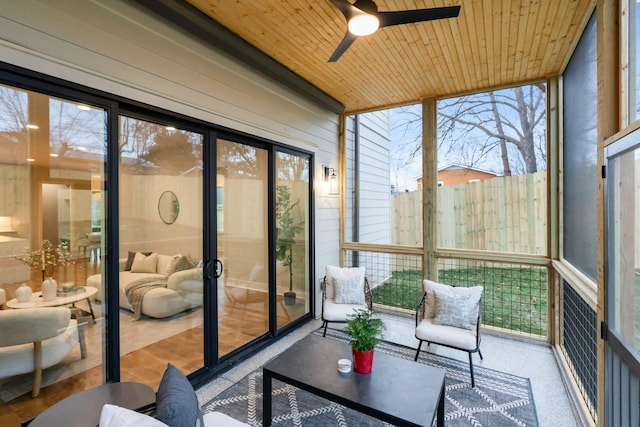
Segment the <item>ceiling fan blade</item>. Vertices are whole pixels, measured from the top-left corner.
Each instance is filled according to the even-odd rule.
[[[380,12],[377,14],[380,22],[380,27],[420,22],[457,17],[461,7],[459,6],[449,6],[451,7],[446,7],[412,10],[402,11]]]
[[[347,31],[343,39],[329,59],[328,62],[336,62],[358,37]]]

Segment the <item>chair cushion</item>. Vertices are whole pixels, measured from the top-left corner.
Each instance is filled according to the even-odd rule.
[[[442,302],[447,297],[455,298],[459,297],[467,300],[469,311],[466,313],[469,317],[469,323],[473,329],[477,322],[479,303],[482,296],[483,286],[465,287],[456,287],[435,282],[428,280],[423,280],[423,286],[424,290],[427,294],[425,308],[425,318],[434,319],[439,314],[436,305],[436,293]]]
[[[326,299],[324,302],[322,317],[323,320],[328,321],[335,321],[342,322],[346,321],[348,315],[354,314],[354,310],[364,310],[368,311],[368,307],[363,304],[340,304],[336,303],[333,299]]]
[[[445,325],[434,324],[431,319],[425,319],[420,322],[416,328],[415,333],[416,338],[426,341],[449,346],[465,350],[472,351],[476,349],[476,342],[475,329],[472,330]]]
[[[186,377],[173,365],[169,363],[162,378],[157,392],[156,417],[158,419],[171,427],[194,427],[199,420],[200,425],[204,425],[196,394],[193,388]]]
[[[167,424],[153,418],[153,417],[111,404],[105,404],[102,409],[99,423],[99,427],[168,427]]]
[[[357,281],[358,285],[363,289],[362,294],[363,302],[364,304],[364,290],[365,268],[363,267],[342,268],[328,265],[330,266],[326,266],[326,298],[333,300],[336,298],[335,287],[336,280],[345,281]]]
[[[204,425],[208,427],[247,427],[250,425],[239,421],[223,413],[219,412],[204,413]]]

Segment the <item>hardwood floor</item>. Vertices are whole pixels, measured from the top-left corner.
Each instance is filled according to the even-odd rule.
[[[135,351],[130,352],[121,357],[121,381],[134,381],[144,383],[157,390],[162,375],[169,361],[185,373],[193,372],[203,365],[203,353],[204,333],[203,326],[199,325],[178,333],[168,338],[162,339]],[[0,403],[0,427],[20,426],[21,422],[38,414],[50,406],[66,397],[103,383],[103,366],[99,365],[71,377],[42,388],[39,398],[32,398],[30,392],[6,403]],[[268,323],[265,313],[264,294],[253,295],[247,301],[224,301],[219,310],[219,354],[223,355],[245,344],[266,332]],[[278,325],[281,326],[304,314],[304,304],[285,307],[279,300],[278,309]],[[126,322],[121,322],[122,334],[128,326]],[[158,327],[162,329],[163,321],[158,321]],[[87,271],[91,271],[91,266],[87,265]]]

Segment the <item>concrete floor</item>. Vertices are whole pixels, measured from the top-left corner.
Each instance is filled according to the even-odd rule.
[[[474,355],[474,366],[480,366],[530,378],[538,419],[540,427],[582,427],[587,425],[575,410],[562,378],[561,373],[551,347],[545,344],[493,334],[483,333],[481,348],[485,360],[480,360],[479,356]],[[202,405],[285,349],[320,326],[321,321],[314,321],[291,333],[276,344],[255,355],[196,391]],[[383,315],[386,327],[385,340],[416,348],[418,342],[414,336],[414,319],[410,317],[391,315]],[[467,353],[431,344],[429,351],[449,357],[466,361],[468,357]],[[340,327],[335,324],[331,327]]]

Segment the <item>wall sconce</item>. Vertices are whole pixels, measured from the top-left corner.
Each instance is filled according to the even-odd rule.
[[[328,183],[328,195],[338,195],[339,193],[338,178],[336,169],[332,168],[328,166],[324,166],[324,182]]]

